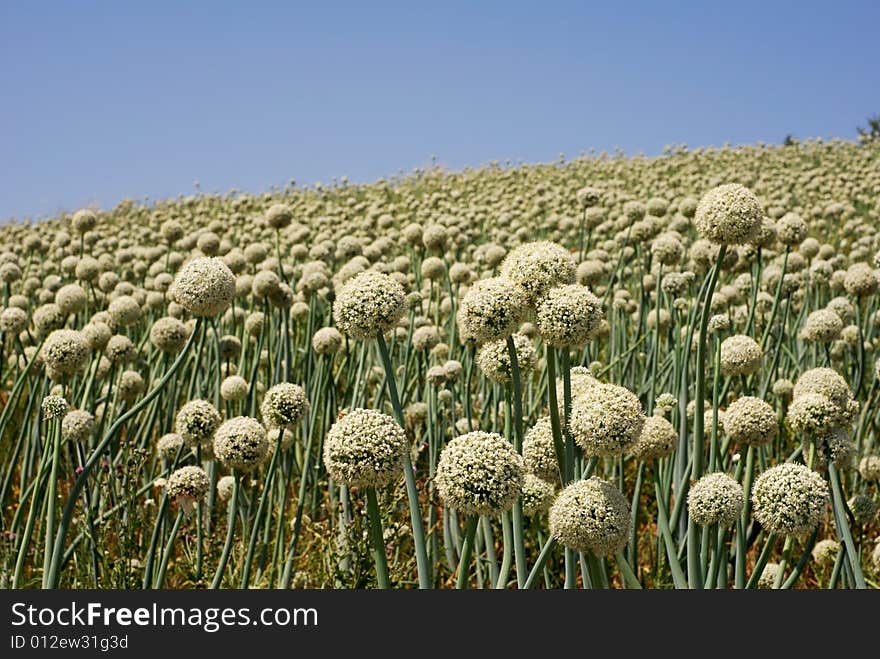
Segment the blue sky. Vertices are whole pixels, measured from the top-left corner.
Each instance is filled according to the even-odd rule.
[[[106,208],[127,197],[155,199],[193,191],[194,180],[206,191],[263,190],[291,179],[310,184],[343,175],[354,181],[367,181],[429,163],[432,153],[450,169],[507,159],[535,162],[594,149],[657,154],[666,143],[697,145],[782,140],[785,135],[855,137],[855,127],[880,108],[880,3],[874,2],[569,2],[331,2],[302,6],[292,2],[126,2],[0,1],[0,218],[41,217],[95,203]]]

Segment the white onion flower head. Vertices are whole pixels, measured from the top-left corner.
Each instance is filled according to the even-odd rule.
[[[464,515],[483,515],[496,516],[510,509],[521,493],[524,479],[523,459],[506,439],[496,433],[475,431],[454,438],[442,450],[436,473],[435,480],[439,495],[444,504]]]
[[[540,418],[525,434],[522,453],[526,471],[545,481],[557,484],[560,480],[560,472],[552,432],[551,420],[549,416]]]
[[[125,335],[118,334],[110,337],[105,348],[105,354],[110,362],[114,364],[122,364],[128,362],[133,361],[137,354],[137,351],[132,341]]]
[[[484,375],[493,382],[504,384],[511,382],[512,378],[512,367],[506,338],[482,344],[476,356],[476,363]],[[537,354],[533,344],[529,338],[521,334],[514,334],[513,339],[520,376],[524,380],[534,369],[537,362]],[[445,378],[445,369],[442,370]]]
[[[28,317],[26,311],[17,307],[10,307],[0,311],[0,332],[12,335],[17,334],[27,327]]]
[[[367,270],[349,279],[337,293],[333,311],[336,324],[342,332],[357,339],[370,339],[393,328],[405,311],[406,292],[401,284],[387,274]]]
[[[780,242],[785,245],[790,246],[799,245],[807,236],[807,224],[797,213],[787,213],[776,222],[777,235]]]
[[[874,294],[877,290],[880,282],[871,266],[866,263],[855,263],[848,268],[844,280],[844,287],[847,293],[855,297],[864,297]]]
[[[552,288],[539,300],[536,311],[536,321],[538,332],[548,345],[558,348],[584,345],[589,339],[603,317],[600,300],[586,287],[576,283]]]
[[[159,438],[156,448],[158,454],[162,459],[169,460],[173,460],[184,445],[183,437],[177,433],[168,433]]]
[[[312,338],[311,345],[316,354],[321,355],[327,355],[337,353],[342,349],[344,339],[339,330],[334,327],[323,327],[316,331]]]
[[[72,375],[82,370],[85,366],[89,356],[90,348],[85,336],[78,331],[66,329],[53,330],[44,341],[41,351],[41,355],[46,365],[57,372],[66,375]]]
[[[220,393],[223,400],[236,402],[244,400],[247,396],[249,389],[249,384],[243,377],[236,375],[229,375],[221,383]]]
[[[838,339],[840,336],[844,326],[840,316],[830,309],[820,309],[811,312],[807,317],[799,333],[801,339],[808,342],[819,343],[829,343]]]
[[[85,410],[71,410],[62,419],[61,431],[62,437],[65,441],[78,442],[84,442],[89,439],[94,431],[95,425],[95,418],[93,414]]]
[[[281,203],[276,203],[269,207],[265,214],[265,218],[268,225],[275,229],[280,229],[289,226],[293,218],[293,213],[288,205]]]
[[[853,398],[853,394],[847,381],[837,372],[830,368],[819,367],[805,371],[796,381],[793,392],[794,399],[810,394],[817,394],[827,397],[835,406],[839,412],[841,424],[851,420],[858,413],[858,405]]]
[[[851,512],[857,524],[862,525],[870,524],[877,515],[878,507],[871,497],[865,494],[856,494],[847,501],[847,505]]]
[[[123,327],[137,323],[141,316],[141,306],[132,296],[126,295],[121,295],[111,301],[107,309],[110,316],[117,327]]]
[[[832,565],[836,560],[842,546],[837,541],[830,539],[823,539],[816,543],[811,552],[811,555],[814,561],[821,566],[826,567]]]
[[[728,475],[722,472],[714,472],[702,477],[690,487],[687,500],[689,518],[699,526],[705,526],[717,524],[726,527],[733,523],[741,514],[744,503],[743,487],[738,482]]]
[[[268,451],[268,445],[266,429],[253,417],[239,416],[228,420],[219,426],[214,435],[213,444],[214,454],[228,467],[247,472],[252,471],[264,461]]]
[[[177,275],[170,289],[171,298],[192,315],[205,317],[216,316],[225,311],[231,304],[235,296],[235,276],[226,264],[219,258],[202,257],[194,259],[185,265]]]
[[[176,318],[168,316],[157,319],[153,324],[150,331],[150,340],[153,346],[163,352],[171,354],[180,352],[186,343],[189,337],[189,331],[187,327],[183,322]]]
[[[824,515],[829,495],[827,484],[820,476],[804,465],[789,463],[784,463],[771,468],[762,473],[755,481],[752,493],[752,501],[755,517],[769,533],[787,536],[801,536],[813,530],[819,523]]]
[[[816,393],[807,393],[794,399],[788,408],[786,417],[791,427],[796,433],[811,435],[829,431],[834,427],[840,424],[841,420],[839,408],[827,397]]]
[[[721,371],[724,375],[749,375],[759,371],[763,355],[760,345],[751,337],[744,335],[733,335],[722,342],[720,351]]]
[[[336,482],[355,487],[381,487],[393,481],[402,473],[404,454],[408,447],[408,441],[405,432],[392,417],[371,409],[354,409],[332,425],[327,434],[324,445],[323,460],[328,473]]]
[[[572,483],[561,492],[551,508],[549,517],[551,534],[563,546],[576,551],[603,556],[613,555],[621,551],[628,541],[631,524],[629,504],[623,494],[611,484],[594,476],[588,480]]]
[[[645,421],[645,416],[639,398],[627,389],[617,385],[600,383],[590,388],[588,392],[573,399],[569,427],[575,441],[587,457],[610,457],[622,455],[639,440]]]
[[[63,396],[55,395],[48,395],[43,398],[41,402],[41,408],[43,416],[46,420],[58,419],[63,417],[69,412],[69,404]]]
[[[880,481],[880,456],[874,455],[863,456],[859,463],[858,470],[860,474],[865,480],[875,482]]]
[[[759,398],[750,396],[742,396],[729,405],[724,415],[724,430],[733,442],[746,445],[763,446],[773,440],[777,433],[777,417],[774,408],[765,401]]]
[[[267,425],[290,429],[300,422],[310,408],[310,404],[302,387],[296,384],[286,382],[274,385],[266,391],[261,407],[261,413]]]
[[[536,516],[548,511],[554,500],[555,494],[555,484],[544,480],[528,472],[524,477],[521,498],[521,502],[523,510],[523,514],[528,517]]]
[[[184,466],[171,474],[166,483],[166,491],[169,498],[176,500],[186,514],[190,514],[196,503],[205,499],[210,487],[210,480],[203,468],[196,466]]]
[[[499,277],[495,277],[475,282],[461,299],[456,317],[462,340],[472,340],[479,344],[506,338],[514,332],[522,320],[527,301],[524,291],[509,280]]]
[[[175,427],[176,431],[183,439],[188,447],[194,448],[201,444],[210,443],[221,422],[221,418],[218,411],[210,402],[199,399],[195,399],[186,403],[178,412],[176,416]]]
[[[717,244],[728,245],[745,244],[759,231],[764,217],[761,205],[756,196],[747,188],[739,184],[725,184],[712,189],[703,195],[697,207],[694,220],[698,233],[703,237]]]
[[[233,476],[227,475],[220,478],[217,483],[217,493],[220,500],[226,502],[230,500],[234,492],[235,481]]]
[[[629,451],[634,458],[640,461],[648,462],[672,455],[678,442],[678,433],[669,420],[662,416],[655,414],[646,418],[641,432],[637,441],[632,446]]]
[[[500,269],[501,275],[519,286],[525,291],[530,304],[534,304],[540,296],[552,287],[574,283],[576,271],[576,264],[572,255],[567,249],[555,243],[546,241],[540,241],[523,244],[515,248],[505,257]]]

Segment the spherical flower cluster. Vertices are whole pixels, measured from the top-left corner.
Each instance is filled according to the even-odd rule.
[[[772,390],[775,397],[782,399],[789,399],[792,397],[794,389],[794,384],[790,379],[780,378],[773,383]]]
[[[528,472],[524,477],[521,495],[521,502],[524,515],[530,517],[539,515],[547,511],[553,502],[555,494],[555,485],[536,476]]]
[[[203,468],[196,466],[185,466],[173,472],[166,482],[166,491],[169,498],[176,500],[186,514],[190,513],[196,503],[205,499],[210,488],[210,480]]]
[[[335,321],[341,331],[357,339],[369,339],[388,331],[395,325],[405,311],[406,292],[401,284],[388,275],[379,272],[365,271],[349,279],[338,292],[333,311]]]
[[[549,346],[560,348],[584,345],[603,317],[600,300],[586,287],[576,284],[571,284],[550,289],[538,303],[536,313],[537,330]]]
[[[184,445],[184,441],[181,435],[177,433],[168,433],[159,438],[156,447],[157,453],[163,460],[173,460],[178,454]]]
[[[112,336],[112,332],[108,325],[102,322],[92,321],[84,326],[81,331],[91,350],[100,351],[104,350]]]
[[[795,213],[786,213],[776,224],[776,229],[778,238],[781,243],[788,246],[799,245],[807,236],[807,224],[800,216]]]
[[[187,326],[178,319],[169,316],[160,318],[155,321],[150,331],[150,342],[159,350],[166,353],[177,353],[183,348],[189,336],[189,332]]]
[[[847,505],[851,512],[857,524],[864,525],[870,523],[877,515],[878,507],[871,497],[864,494],[858,494],[847,500]]]
[[[727,376],[742,375],[749,375],[755,373],[760,367],[763,355],[761,348],[755,340],[745,335],[734,335],[724,340],[721,345],[721,352],[720,357],[722,374]]]
[[[815,470],[820,472],[824,470],[825,464],[829,461],[839,469],[850,469],[858,449],[855,444],[850,438],[847,430],[841,427],[833,427],[826,431],[821,432],[812,437],[815,450],[815,455],[811,463],[809,459],[810,446],[804,446],[803,450],[806,457],[805,462]]]
[[[866,263],[856,263],[849,267],[844,278],[844,287],[847,293],[856,297],[862,297],[871,295],[877,291],[879,281],[873,269]]]
[[[833,564],[836,560],[841,547],[837,541],[829,539],[824,539],[817,542],[810,553],[814,561],[821,566],[827,567]]]
[[[748,396],[742,396],[728,406],[724,416],[724,429],[733,442],[747,445],[760,446],[768,444],[777,434],[777,420],[775,411],[772,406],[760,398]]]
[[[187,446],[194,448],[201,444],[210,443],[216,430],[221,422],[221,418],[215,407],[208,401],[197,399],[188,402],[179,410],[176,416],[175,425],[176,432],[183,438]]]
[[[223,400],[236,402],[244,400],[247,396],[248,392],[250,388],[248,383],[243,377],[236,375],[232,375],[227,377],[221,382],[220,393]]]
[[[788,536],[799,536],[811,531],[817,526],[825,512],[829,494],[827,485],[821,477],[806,466],[792,463],[784,463],[771,468],[761,474],[755,481],[752,493],[752,502],[755,516],[764,529],[770,533]]]
[[[549,517],[551,534],[560,544],[575,551],[604,556],[612,555],[621,551],[628,541],[631,524],[629,503],[621,492],[611,484],[594,476],[588,480],[572,483],[561,492],[551,508]]]
[[[658,263],[668,266],[676,264],[680,262],[684,254],[684,248],[678,237],[674,234],[663,234],[654,239],[651,245],[651,249],[652,255],[656,258]]]
[[[137,353],[136,349],[132,341],[126,335],[112,335],[108,341],[105,348],[105,354],[110,362],[114,364],[121,364],[133,361]]]
[[[413,333],[412,338],[412,344],[416,351],[425,352],[432,350],[440,341],[440,335],[437,327],[432,325],[426,325],[417,328]]]
[[[829,400],[838,410],[840,424],[847,423],[854,417],[858,410],[858,405],[853,399],[853,394],[846,380],[838,373],[830,368],[815,368],[804,372],[798,379],[793,390],[794,400],[809,394],[815,394],[823,396]]]
[[[117,327],[124,327],[135,323],[141,318],[141,308],[137,301],[132,297],[127,295],[122,295],[112,300],[107,310],[111,318]]]
[[[137,371],[126,370],[121,374],[118,386],[118,392],[120,399],[131,402],[136,399],[145,389],[145,382],[142,376]]]
[[[527,301],[524,291],[510,281],[499,277],[495,277],[478,281],[461,298],[456,318],[463,342],[469,340],[481,343],[503,339],[510,335],[521,322]]]
[[[327,355],[339,352],[342,348],[344,339],[341,333],[334,327],[325,327],[316,331],[312,338],[311,345],[316,354],[321,355]]]
[[[62,418],[61,433],[62,437],[65,441],[80,442],[84,442],[89,439],[95,428],[95,418],[93,414],[85,410],[71,410]]]
[[[641,432],[637,441],[632,446],[629,452],[636,460],[648,462],[668,456],[674,451],[678,441],[678,434],[671,422],[664,417],[655,414],[646,418]]]
[[[525,243],[517,247],[508,254],[501,266],[501,275],[516,284],[524,290],[530,303],[534,304],[546,291],[555,286],[574,283],[576,264],[570,252],[558,244],[546,241]]]
[[[399,476],[402,470],[404,454],[408,447],[407,435],[392,417],[371,409],[354,409],[332,425],[327,434],[324,445],[323,460],[328,473],[336,482],[354,487],[381,487],[389,483]]]
[[[511,361],[507,343],[505,339],[484,343],[477,353],[476,362],[483,374],[489,379],[500,384],[510,383],[512,376]],[[521,334],[516,334],[512,336],[521,378],[525,379],[534,368],[537,362],[537,357],[534,345],[529,338]]]
[[[553,438],[551,420],[548,415],[539,419],[525,434],[522,453],[525,468],[528,473],[533,474],[543,480],[553,483],[558,483],[560,479],[559,467]]]
[[[268,444],[266,430],[255,418],[240,416],[228,420],[218,427],[214,435],[213,446],[214,453],[227,467],[244,471],[251,471],[260,465],[265,458],[268,450]]]
[[[81,333],[73,330],[59,329],[52,332],[45,340],[42,347],[41,355],[46,365],[57,372],[66,375],[71,375],[83,369],[89,356],[90,348],[85,336]]]
[[[276,203],[269,207],[265,214],[265,218],[268,225],[275,229],[280,229],[289,226],[293,217],[293,213],[288,205],[281,203]]]
[[[702,477],[690,487],[687,500],[689,518],[698,525],[705,526],[716,524],[723,526],[729,526],[740,516],[744,503],[743,487],[735,480],[723,472],[714,472]]]
[[[278,383],[266,391],[261,407],[261,413],[267,425],[290,429],[300,422],[309,409],[310,405],[304,390],[301,386],[291,383]]]
[[[84,289],[77,284],[69,284],[60,288],[55,295],[55,302],[59,307],[63,313],[68,314],[78,313],[84,309],[88,301],[87,295]]]
[[[587,457],[607,457],[623,455],[639,438],[645,422],[645,418],[639,398],[627,389],[616,385],[599,383],[592,387],[585,393],[573,399],[569,425],[572,436]]]
[[[859,463],[858,470],[860,474],[865,480],[875,482],[880,481],[880,456],[874,455],[863,456]]]
[[[48,395],[42,399],[41,408],[44,419],[49,420],[61,418],[67,414],[69,409],[69,405],[67,401],[64,397],[56,395]]]
[[[522,490],[524,475],[523,459],[505,438],[495,433],[475,431],[457,437],[449,442],[442,451],[434,480],[440,497],[446,505],[464,515],[497,515],[510,509]]]
[[[91,209],[80,209],[74,213],[71,222],[74,229],[79,233],[83,234],[93,229],[97,222],[97,216]]]
[[[810,313],[807,317],[803,326],[799,333],[801,339],[808,342],[819,343],[829,343],[838,339],[843,328],[843,323],[838,314],[831,310],[827,309],[820,309]]]
[[[11,334],[17,334],[26,328],[28,319],[26,311],[17,307],[10,307],[0,311],[0,332]]]
[[[235,484],[234,476],[227,475],[220,478],[217,482],[217,494],[220,500],[224,502],[228,502],[231,499],[234,492]]]
[[[231,304],[235,296],[235,276],[229,268],[221,259],[204,257],[194,259],[184,266],[177,275],[170,289],[171,298],[194,316],[215,316],[225,311]]]
[[[695,225],[699,234],[715,243],[726,245],[743,244],[747,242],[759,231],[763,218],[763,211],[757,197],[747,188],[738,184],[725,184],[708,191],[701,199],[697,207],[694,218]]]
[[[828,431],[840,423],[840,409],[825,396],[814,393],[807,393],[794,399],[788,409],[786,417],[791,427],[796,433],[809,434],[814,434]]]

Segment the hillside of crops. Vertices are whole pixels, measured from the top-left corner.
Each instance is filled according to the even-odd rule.
[[[7,222],[0,235],[0,588],[552,588],[877,588],[880,581],[880,353],[880,141],[809,140],[782,146],[671,147],[658,157],[600,154],[530,166],[496,163],[455,172],[435,166],[367,184],[289,185],[262,193],[195,194],[146,203],[129,199],[109,209],[85,208],[37,222]]]

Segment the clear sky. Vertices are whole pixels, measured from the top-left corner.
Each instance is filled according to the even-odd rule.
[[[433,154],[450,169],[497,160],[544,161],[593,149],[657,154],[667,144],[697,145],[781,141],[786,135],[854,137],[868,115],[880,111],[880,1],[611,2],[493,1],[313,2],[310,7],[293,2],[150,1],[128,2],[0,0],[0,218],[41,217],[95,203],[106,208],[127,197],[155,199],[193,191],[196,180],[206,192],[239,189],[257,192],[292,179],[309,184],[341,176],[363,182],[429,163]]]

